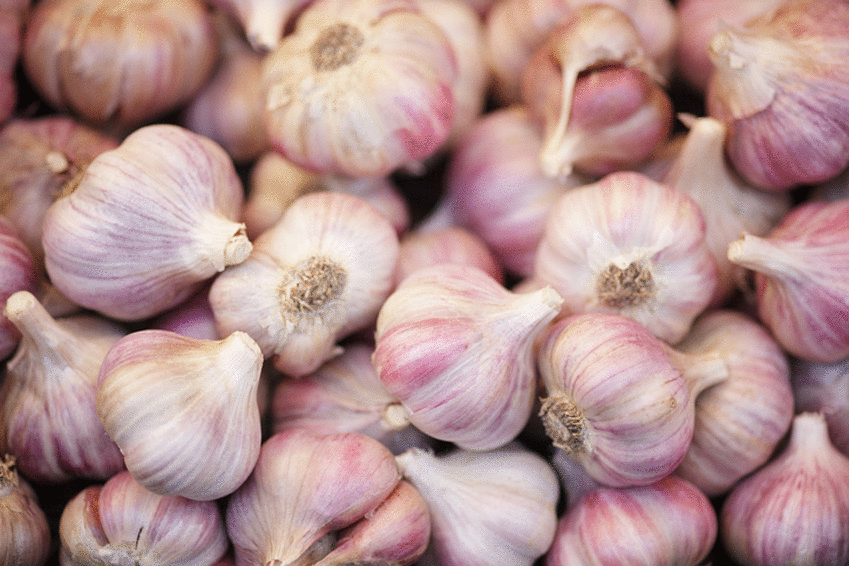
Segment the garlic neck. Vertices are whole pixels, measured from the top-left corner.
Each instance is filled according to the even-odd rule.
[[[809,276],[810,271],[806,265],[797,259],[782,246],[767,238],[755,236],[751,234],[744,234],[742,238],[728,245],[727,258],[733,263],[768,276],[783,279],[801,280]]]
[[[583,413],[571,399],[563,391],[555,391],[543,400],[539,416],[542,417],[546,434],[551,438],[555,447],[563,450],[568,455],[592,452],[592,447],[588,433],[588,423]]]
[[[365,38],[362,32],[357,28],[347,23],[339,22],[325,28],[311,47],[310,51],[311,61],[316,72],[333,71],[354,62],[360,54]]]

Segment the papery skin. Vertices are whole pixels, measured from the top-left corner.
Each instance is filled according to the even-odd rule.
[[[755,295],[758,316],[787,352],[804,360],[827,363],[849,358],[849,277],[849,213],[849,201],[807,201],[795,206],[772,231],[762,237],[746,234],[729,245],[728,256],[730,261],[754,271]]]
[[[454,116],[453,88],[456,74],[456,62],[451,44],[438,26],[419,12],[414,0],[319,0],[311,4],[298,18],[296,27],[265,60],[262,83],[266,96],[266,127],[272,147],[299,165],[318,171],[356,176],[383,176],[403,166],[415,167],[439,150],[450,134]],[[314,44],[322,39],[321,35],[340,23],[357,30],[363,43],[325,51],[316,68]]]
[[[263,359],[258,345],[245,333],[235,332],[220,340],[193,339],[165,330],[145,329],[128,334],[111,348],[103,361],[98,378],[96,397],[97,414],[107,433],[121,449],[127,469],[139,483],[152,492],[198,500],[217,500],[235,491],[249,475],[258,457],[261,443],[261,426],[257,395]]]
[[[203,2],[196,0],[173,2],[134,0],[119,2],[112,0],[58,0],[35,4],[26,27],[22,56],[23,68],[36,90],[56,109],[69,111],[92,124],[127,133],[188,101],[207,80],[219,58],[218,40],[212,20]]]
[[[18,291],[6,301],[5,313],[21,329],[22,339],[17,351],[7,362],[7,370],[0,395],[8,450],[17,456],[17,467],[26,477],[38,482],[57,483],[77,478],[106,479],[124,469],[124,462],[118,446],[108,437],[99,420],[95,408],[95,393],[98,371],[109,349],[126,334],[125,330],[108,319],[88,313],[53,319],[29,291]]]
[[[830,363],[816,363],[793,358],[790,363],[791,381],[797,412],[821,412],[826,420],[832,444],[842,453],[849,456],[849,358]]]
[[[837,451],[829,441],[824,417],[817,413],[799,413],[794,417],[789,443],[771,462],[735,486],[723,503],[720,513],[720,537],[731,557],[739,563],[748,566],[771,566],[777,564],[792,566],[829,566],[849,562],[849,458]]]
[[[8,297],[18,291],[23,290],[35,292],[37,284],[37,277],[33,255],[21,238],[16,227],[4,217],[0,215],[0,304],[4,304]],[[20,340],[20,332],[15,325],[0,311],[0,361],[5,360],[14,352]]]
[[[710,501],[701,491],[689,482],[675,476],[669,476],[647,486],[623,488],[596,487],[577,501],[570,500],[566,513],[560,520],[553,544],[545,559],[545,566],[695,566],[702,563],[712,549],[717,537],[717,517]]]
[[[281,219],[257,238],[251,256],[241,265],[230,268],[216,278],[208,295],[221,334],[241,330],[251,335],[279,371],[297,378],[314,371],[323,363],[342,352],[337,342],[342,338],[373,323],[380,307],[394,286],[394,272],[398,251],[398,237],[396,231],[381,213],[361,198],[337,192],[320,191],[302,196],[285,211]],[[293,299],[281,295],[281,288],[291,290],[302,281],[307,304],[305,308]],[[321,272],[314,267],[324,267],[328,273]],[[317,270],[320,277],[311,274]]]
[[[391,452],[375,440],[357,433],[323,435],[304,429],[297,428],[275,434],[264,442],[256,467],[250,477],[229,499],[226,512],[227,530],[234,545],[237,566],[263,566],[274,563],[285,565],[293,564],[317,542],[330,533],[352,525],[375,510],[394,490],[401,478]]]
[[[477,267],[443,263],[419,269],[402,282],[381,307],[376,323],[374,365],[385,388],[403,404],[413,425],[426,434],[471,450],[488,450],[502,446],[515,438],[528,421],[537,387],[533,343],[559,312],[562,299],[550,287],[524,294],[512,293]]]
[[[211,340],[217,340],[225,338],[218,333],[213,312],[209,302],[207,289],[173,309],[161,315],[151,322],[152,328],[174,332],[191,338]]]
[[[181,497],[157,495],[144,488],[125,471],[115,475],[103,484],[86,487],[67,503],[60,518],[59,531],[61,540],[60,559],[62,566],[111,566],[117,564],[133,564],[139,566],[159,566],[164,564],[186,566],[212,566],[224,557],[228,543],[223,518],[215,502],[209,501],[194,501]]]
[[[458,449],[437,456],[428,451],[412,449],[396,457],[404,477],[416,487],[430,507],[432,519],[431,550],[442,566],[489,566],[493,564],[509,564],[513,566],[529,566],[548,551],[555,533],[557,521],[556,506],[560,492],[557,475],[545,459],[516,443],[511,443],[501,448],[485,452],[474,452]]]
[[[736,170],[750,183],[765,190],[784,191],[803,185],[823,182],[839,174],[849,163],[849,96],[847,92],[849,73],[845,61],[849,51],[845,30],[849,22],[849,5],[839,0],[791,0],[749,22],[740,29],[725,26],[711,38],[708,52],[716,67],[706,91],[707,114],[729,125],[727,153]]]
[[[476,234],[470,230],[459,226],[448,226],[443,228],[418,230],[406,233],[401,240],[398,261],[396,269],[396,286],[408,276],[420,268],[440,263],[453,263],[478,267],[499,283],[504,283],[504,269],[484,241]]]
[[[203,284],[228,266],[244,261],[252,247],[244,232],[244,224],[237,223],[245,195],[231,159],[219,145],[182,127],[166,124],[157,124],[137,129],[115,149],[99,154],[85,171],[74,191],[52,203],[45,216],[43,236],[46,268],[53,284],[74,302],[119,320],[140,320],[160,313],[181,303],[200,290]]]
[[[38,497],[29,483],[20,477],[14,467],[15,458],[9,455],[4,455],[0,464],[0,530],[3,534],[0,544],[0,564],[7,566],[41,566],[46,563],[50,553],[51,533],[46,516],[39,504]]]

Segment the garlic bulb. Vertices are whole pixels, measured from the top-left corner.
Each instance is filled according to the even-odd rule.
[[[696,202],[684,193],[630,170],[609,174],[597,182],[574,189],[562,195],[549,212],[543,235],[538,247],[532,279],[534,285],[552,285],[564,299],[564,311],[572,313],[603,312],[620,314],[638,322],[662,340],[674,345],[686,334],[695,318],[706,308],[714,292],[717,280],[716,266],[706,243],[704,218]]]
[[[22,45],[22,38],[25,22],[29,16],[31,0],[6,0],[0,8],[0,123],[4,122],[13,115],[18,99],[18,87],[15,73]]]
[[[128,470],[143,487],[158,494],[180,496],[197,500],[218,499],[235,491],[249,475],[258,457],[261,441],[261,426],[257,392],[263,358],[258,346],[246,333],[235,332],[220,340],[193,339],[168,331],[148,329],[131,333],[117,342],[108,352],[100,369],[96,394],[97,414],[107,433],[120,448]]]
[[[0,539],[0,564],[7,566],[42,566],[47,562],[50,550],[51,532],[44,512],[39,505],[37,495],[28,482],[19,476],[15,467],[15,457],[5,454],[0,461],[0,531],[3,535]]]
[[[264,442],[255,469],[249,478],[229,499],[226,512],[227,529],[234,546],[237,565],[271,565],[315,564],[332,550],[336,542],[336,532],[372,515],[393,492],[401,479],[391,452],[375,440],[357,433],[324,435],[301,428],[294,428],[274,435]],[[403,544],[404,540],[396,540],[396,544]]]
[[[820,412],[825,418],[832,443],[842,453],[849,456],[849,357],[836,362],[826,363],[807,362],[799,359],[792,359],[790,364],[791,380],[796,410],[800,412]]]
[[[0,394],[8,450],[17,456],[17,466],[26,477],[38,482],[57,483],[76,478],[105,479],[124,469],[124,462],[118,447],[107,435],[98,419],[95,407],[95,390],[99,369],[108,351],[127,332],[109,320],[88,313],[54,319],[29,291],[18,291],[9,297],[5,305],[5,316],[21,331],[21,342],[13,357],[7,361],[7,371]]]
[[[411,423],[427,435],[472,450],[487,450],[503,446],[515,438],[529,420],[537,387],[533,343],[558,313],[562,300],[551,287],[524,294],[512,293],[477,267],[443,263],[419,269],[402,282],[383,304],[377,318],[373,361],[379,377],[387,391],[402,404]]]
[[[125,471],[115,475],[103,484],[86,487],[69,501],[62,512],[59,524],[61,564],[65,566],[110,566],[114,565],[155,566],[166,564],[180,564],[202,566],[213,566],[224,557],[228,543],[223,518],[215,502],[190,500],[182,497],[158,495],[147,490],[134,480],[129,472]]]
[[[737,29],[726,25],[711,37],[708,51],[715,68],[707,89],[706,100],[708,114],[729,125],[727,153],[736,170],[752,185],[768,190],[781,191],[802,185],[823,182],[839,174],[849,163],[849,97],[846,93],[849,75],[845,62],[849,47],[844,31],[849,23],[849,6],[838,0],[788,0]]]
[[[20,237],[16,228],[4,217],[0,215],[0,304],[4,304],[9,297],[16,292],[24,290],[34,292],[37,285],[37,276],[32,254]],[[15,350],[20,340],[20,332],[12,321],[7,318],[5,314],[0,313],[0,361],[9,357]]]
[[[454,117],[454,96],[452,90],[456,74],[455,56],[450,43],[440,28],[418,10],[415,0],[319,0],[310,4],[299,16],[295,28],[265,60],[262,81],[266,99],[266,126],[272,147],[296,163],[310,169],[354,176],[382,176],[404,166],[413,166],[436,152],[448,138]]]
[[[195,339],[216,340],[223,338],[218,332],[214,316],[208,297],[208,290],[204,290],[180,305],[151,321],[151,327],[172,332]]]
[[[284,36],[286,29],[296,17],[300,10],[315,0],[210,0],[210,4],[223,10],[238,22],[253,50],[259,53],[264,53],[274,49]]]
[[[129,131],[161,116],[189,100],[209,78],[219,57],[218,39],[214,25],[205,5],[201,0],[174,2],[150,2],[146,0],[57,0],[35,3],[27,24],[22,56],[24,70],[38,93],[57,109],[70,111],[86,121],[123,131]]]
[[[203,284],[228,266],[238,264],[247,258],[251,249],[244,225],[237,222],[243,201],[243,189],[231,159],[221,147],[206,138],[178,126],[159,124],[138,129],[125,139],[118,148],[99,154],[84,172],[71,192],[51,205],[45,217],[43,235],[46,267],[52,283],[73,302],[120,320],[138,320],[158,314],[181,303],[198,291]]]
[[[727,254],[731,262],[754,271],[758,317],[770,330],[784,349],[793,355],[809,361],[832,362],[849,357],[849,302],[847,250],[849,231],[849,200],[827,201],[806,201],[796,206],[764,237],[746,234],[729,245]]]
[[[767,461],[788,430],[794,413],[794,403],[787,357],[770,333],[755,320],[739,311],[727,310],[713,310],[700,317],[683,341],[675,346],[678,351],[693,355],[715,353],[725,360],[729,375],[726,380],[702,392],[695,400],[695,420],[693,438],[684,459],[675,471],[676,475],[690,481],[711,498],[725,493],[746,475],[754,471]]]
[[[515,442],[501,448],[486,452],[475,452],[459,449],[439,455],[420,449],[411,449],[395,457],[404,477],[414,485],[430,507],[432,522],[431,546],[439,564],[446,566],[489,566],[493,565],[530,566],[549,550],[557,524],[556,507],[559,495],[558,478],[553,468],[540,456]]]
[[[789,443],[775,459],[734,487],[722,505],[720,516],[721,539],[733,559],[746,566],[771,566],[778,564],[793,566],[831,566],[849,562],[849,457],[838,452],[829,441],[824,417],[817,413],[801,413],[794,417]]]
[[[398,238],[395,230],[380,212],[360,198],[347,194],[325,191],[306,194],[287,208],[281,219],[257,238],[251,256],[241,265],[227,270],[216,278],[210,290],[209,298],[221,335],[238,330],[246,331],[260,346],[265,357],[270,357],[278,371],[298,378],[317,369],[325,361],[341,353],[340,339],[373,323],[380,307],[392,289],[398,250]]]
[[[541,339],[538,354],[539,370],[546,393],[540,413],[547,433],[554,444],[580,463],[591,477],[598,482],[613,487],[648,485],[669,475],[684,458],[692,439],[695,417],[695,399],[702,391],[728,378],[730,372],[724,359],[713,353],[691,354],[674,350],[631,319],[611,313],[589,313],[566,317],[550,327]]]

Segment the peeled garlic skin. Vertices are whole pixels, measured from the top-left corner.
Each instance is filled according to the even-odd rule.
[[[35,291],[37,277],[32,253],[22,240],[15,226],[4,217],[0,216],[0,302],[5,303],[6,299],[14,293],[21,290]],[[4,314],[0,313],[0,361],[4,360],[13,353],[20,340],[20,333],[12,322],[8,320]]]
[[[132,564],[136,566],[160,566],[165,564],[187,566],[213,566],[225,555],[228,543],[222,516],[214,501],[194,501],[180,497],[157,495],[145,489],[126,471],[115,475],[104,484],[85,487],[65,505],[59,523],[59,531],[61,542],[60,559],[62,566],[113,566],[119,564]]]
[[[39,504],[37,495],[29,483],[20,476],[14,468],[14,459],[7,455],[0,462],[0,534],[0,563],[4,566],[41,566],[46,563],[50,552],[51,532],[44,512]]]

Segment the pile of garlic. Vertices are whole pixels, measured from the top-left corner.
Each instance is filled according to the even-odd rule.
[[[0,88],[0,534],[0,566],[86,565],[313,566],[552,566],[584,564],[685,565],[730,560],[742,566],[843,564],[849,561],[849,262],[849,76],[845,64],[849,10],[846,0],[751,0],[730,5],[712,0],[286,0],[17,0],[1,10]]]

